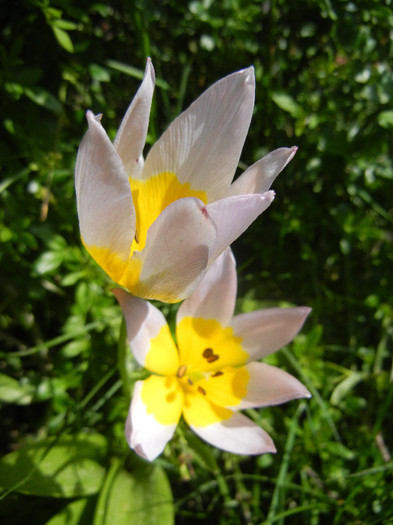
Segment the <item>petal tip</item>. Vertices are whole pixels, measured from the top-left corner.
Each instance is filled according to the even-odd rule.
[[[90,110],[90,109],[86,111],[86,118],[88,122],[89,126],[93,125],[96,123],[100,123],[103,115],[102,113],[95,115],[92,110]]]
[[[152,61],[150,57],[147,57],[146,62],[146,64],[145,75],[149,73],[151,77],[153,84],[155,81],[155,70]]]

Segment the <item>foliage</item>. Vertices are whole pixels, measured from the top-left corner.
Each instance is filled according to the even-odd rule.
[[[298,2],[243,0],[191,0],[187,2],[140,0],[97,2],[62,0],[21,0],[14,10],[2,5],[0,96],[1,125],[4,138],[0,146],[0,243],[1,292],[0,297],[0,396],[1,406],[0,517],[12,525],[30,522],[52,525],[155,522],[180,523],[260,524],[309,523],[392,523],[392,383],[393,282],[392,203],[391,199],[393,110],[392,49],[393,12],[391,0],[302,0]],[[104,114],[104,125],[113,134],[142,77],[146,56],[152,56],[158,79],[148,140],[151,144],[173,118],[215,80],[253,63],[257,80],[255,113],[243,154],[241,169],[275,147],[298,144],[298,154],[275,183],[276,202],[234,246],[239,270],[239,312],[270,305],[305,304],[314,307],[310,320],[293,345],[268,361],[288,369],[308,386],[314,398],[248,414],[274,436],[278,455],[243,458],[213,450],[181,427],[161,458],[151,467],[130,453],[122,435],[132,383],[140,374],[123,345],[120,310],[110,292],[112,285],[80,245],[73,186],[73,166],[77,148],[86,126],[84,115],[87,108]],[[164,314],[173,317],[173,307],[164,307]]]

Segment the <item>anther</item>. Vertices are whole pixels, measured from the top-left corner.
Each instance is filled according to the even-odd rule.
[[[187,368],[187,366],[185,365],[181,365],[178,370],[176,376],[180,379],[185,375]]]
[[[211,348],[207,348],[203,351],[202,356],[208,361],[206,362],[210,363],[214,362],[219,359],[219,355],[214,354],[213,349]]]
[[[198,392],[204,395],[206,395],[206,391],[200,386],[199,385],[197,389],[198,391]]]

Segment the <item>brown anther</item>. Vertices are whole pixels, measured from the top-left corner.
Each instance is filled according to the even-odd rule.
[[[222,371],[219,371],[215,372],[215,373],[210,376],[212,377],[218,377],[224,374],[223,373]]]
[[[206,395],[206,391],[200,386],[199,385],[197,389],[198,391],[198,392],[204,395]]]
[[[181,365],[178,370],[176,376],[180,379],[185,375],[187,368],[187,366],[185,365]]]
[[[210,363],[214,362],[219,359],[219,355],[214,354],[213,349],[211,348],[207,348],[203,351],[202,356],[208,361],[206,362]]]
[[[190,385],[193,386],[194,383],[193,382],[189,377],[187,380]]]

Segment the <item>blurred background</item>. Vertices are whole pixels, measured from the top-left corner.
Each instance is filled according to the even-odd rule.
[[[22,0],[1,3],[0,88],[0,244],[0,488],[0,520],[10,525],[35,524],[161,524],[366,524],[393,523],[392,324],[392,256],[393,13],[391,0],[269,0],[114,1]],[[274,184],[275,202],[233,246],[238,265],[238,313],[269,306],[309,305],[314,310],[296,341],[268,360],[299,378],[313,394],[313,399],[247,413],[273,436],[278,454],[246,459],[212,449],[181,426],[161,457],[150,467],[127,448],[123,432],[134,370],[121,336],[121,312],[111,292],[113,284],[80,245],[72,174],[78,145],[86,129],[85,110],[103,113],[102,123],[112,138],[141,80],[147,55],[151,57],[158,77],[145,153],[172,120],[212,83],[235,70],[255,66],[257,103],[238,173],[270,151],[281,146],[299,145],[298,153]],[[164,313],[172,320],[176,307],[162,306]]]

